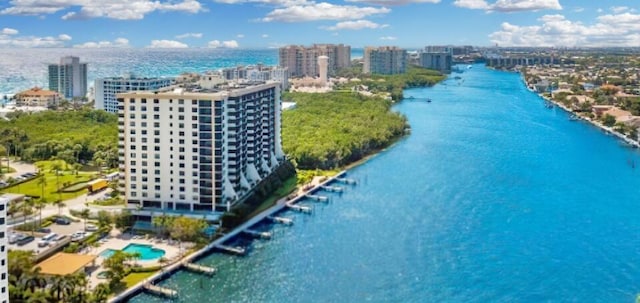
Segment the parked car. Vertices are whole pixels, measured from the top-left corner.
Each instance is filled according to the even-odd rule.
[[[35,238],[33,236],[27,235],[20,235],[23,237],[20,237],[17,241],[17,245],[20,246],[24,245],[34,240]]]
[[[82,239],[86,236],[86,233],[83,231],[76,231],[78,232],[74,232],[71,236],[71,240],[74,241],[78,241]]]
[[[40,228],[36,231],[39,233],[47,233],[45,234],[51,233],[51,229],[49,228]]]
[[[56,241],[53,239],[55,239],[59,236],[55,233],[51,233],[42,237],[42,238],[38,243],[38,247],[44,247],[48,246],[51,242]]]
[[[99,228],[95,225],[91,224],[87,224],[85,228],[86,231],[97,231],[98,229]]]
[[[9,237],[9,244],[13,244],[17,243],[20,238],[24,236],[21,234],[16,233],[14,234],[10,234]]]
[[[67,218],[63,217],[58,217],[55,221],[56,224],[61,225],[68,225],[72,222]]]

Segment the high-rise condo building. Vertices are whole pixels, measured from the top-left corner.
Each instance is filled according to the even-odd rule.
[[[132,91],[141,91],[154,90],[169,86],[173,83],[173,79],[169,78],[139,78],[132,74],[127,74],[122,77],[117,77],[97,79],[95,81],[95,108],[104,110],[113,113],[118,113],[118,104],[116,94]]]
[[[189,84],[185,83],[181,87],[175,86],[154,91],[140,91],[117,94],[119,111],[119,147],[121,180],[120,187],[130,208],[143,207],[138,213],[155,210],[193,214],[205,215],[224,212],[248,195],[256,185],[282,163],[284,156],[281,146],[281,115],[280,84],[276,82],[219,83],[220,78],[205,75]]]
[[[286,90],[288,87],[288,69],[286,68],[274,66],[266,66],[258,63],[257,65],[239,66],[228,68],[220,70],[221,75],[225,80],[234,81],[240,81],[244,80],[251,81],[269,81],[271,80],[280,82],[281,86],[281,90]]]
[[[405,73],[408,59],[407,52],[406,50],[393,46],[384,46],[380,47],[367,47],[364,49],[363,64],[363,73],[370,74],[398,74]]]
[[[48,64],[48,71],[49,89],[60,93],[65,99],[84,98],[87,94],[87,63],[80,63],[79,57],[68,56],[60,58],[60,64]]]
[[[450,73],[452,69],[452,55],[450,51],[445,52],[421,52],[419,55],[419,63],[421,67],[437,70],[444,73]]]
[[[350,66],[351,56],[351,50],[350,46],[341,44],[315,44],[309,47],[297,45],[291,45],[283,47],[279,49],[279,66],[288,68],[289,75],[293,77],[305,77],[303,76],[315,77],[319,75],[318,60],[319,56],[328,56],[328,75],[335,75],[338,70]]]
[[[9,203],[9,199],[4,198],[0,196],[0,303],[9,303],[9,289],[8,282],[9,278],[8,273],[8,258],[7,254],[8,250],[8,239],[6,223],[6,218],[7,210]]]

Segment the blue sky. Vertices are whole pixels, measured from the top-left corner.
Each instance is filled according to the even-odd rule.
[[[518,46],[640,46],[640,1],[634,0],[365,0],[247,0],[1,0],[0,5],[0,47],[176,47],[261,48],[276,47],[288,44],[343,43],[356,47],[383,45],[395,45],[412,48],[428,45],[453,44]]]

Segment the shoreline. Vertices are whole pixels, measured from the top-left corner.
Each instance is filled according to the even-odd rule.
[[[585,117],[574,111],[562,103],[547,97],[540,93],[535,92],[529,85],[524,77],[521,72],[521,78],[527,90],[537,95],[546,102],[549,102],[560,108],[569,114],[576,116],[578,120],[585,121],[599,129],[608,135],[613,135],[624,142],[628,145],[633,148],[640,148],[640,142],[631,139],[627,137],[623,134],[619,132],[614,130],[612,127],[608,127],[596,120]]]

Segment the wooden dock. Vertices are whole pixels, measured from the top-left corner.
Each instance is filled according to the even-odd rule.
[[[216,244],[218,245],[213,246],[217,249],[230,253],[238,255],[245,255],[246,251],[244,248],[240,247],[233,247],[220,244]]]
[[[336,178],[336,181],[346,184],[351,185],[356,185],[357,183],[357,181],[353,179],[345,178]]]
[[[272,235],[272,233],[268,232],[261,232],[253,230],[247,229],[246,229],[242,232],[248,235],[252,236],[256,238],[267,239],[271,239]]]
[[[152,283],[147,283],[143,285],[143,288],[149,292],[150,293],[164,297],[173,298],[177,297],[179,293],[175,290],[151,284]]]
[[[318,201],[321,202],[328,202],[329,200],[329,198],[325,196],[316,195],[308,194],[307,193],[306,197],[312,200]]]
[[[295,211],[301,212],[304,213],[309,213],[309,215],[312,211],[311,207],[298,205],[292,204],[287,204],[286,206]]]
[[[271,220],[274,222],[286,225],[293,225],[294,222],[293,219],[284,217],[280,217],[270,216],[267,218]]]
[[[184,263],[184,268],[190,271],[207,275],[212,275],[216,273],[218,269],[211,267],[209,267],[193,263]]]
[[[322,185],[324,186],[321,186],[322,189],[327,191],[334,192],[342,192],[344,188],[336,186]]]

